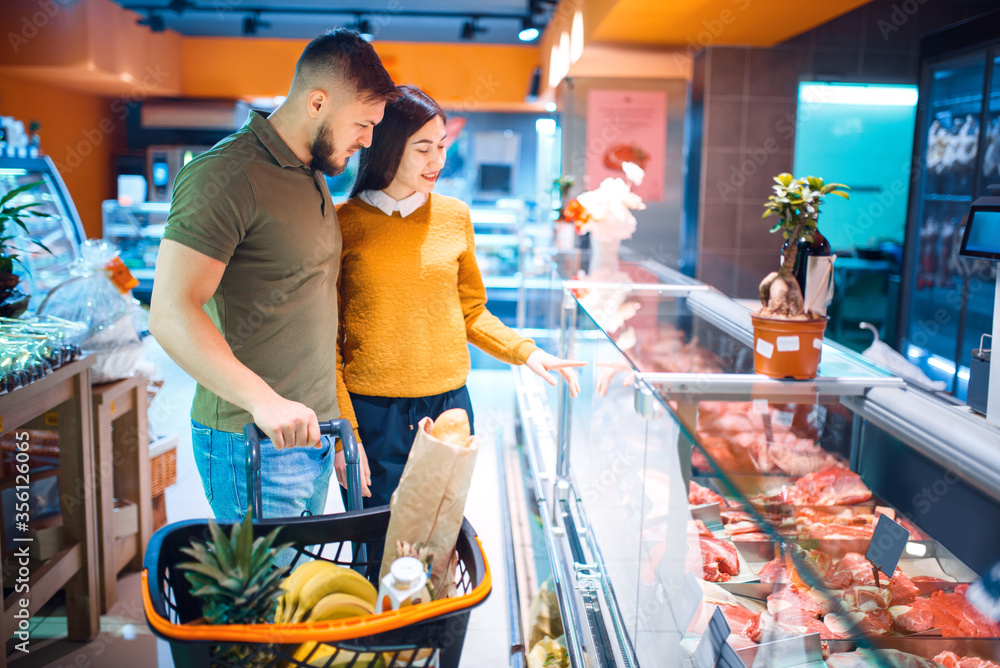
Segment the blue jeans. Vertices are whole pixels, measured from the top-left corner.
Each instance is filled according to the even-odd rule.
[[[270,440],[261,440],[262,511],[265,518],[299,517],[306,509],[315,515],[323,515],[331,475],[333,471],[333,439],[323,435],[319,448],[303,447],[276,449]],[[192,420],[192,436],[195,460],[207,499],[216,518],[220,520],[238,520],[243,518],[249,505],[246,481],[246,448],[243,434],[220,431],[207,427]]]

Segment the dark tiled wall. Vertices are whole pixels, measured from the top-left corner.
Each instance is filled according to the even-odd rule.
[[[687,220],[697,219],[699,255],[697,277],[734,297],[755,298],[760,279],[778,267],[781,239],[768,233],[770,223],[761,219],[763,203],[770,192],[773,176],[793,168],[798,83],[809,80],[897,83],[916,83],[918,74],[918,42],[920,35],[997,8],[998,3],[979,0],[877,0],[773,48],[709,47],[696,56],[696,71],[704,70],[703,86],[692,86],[692,109],[697,109],[698,95],[703,109],[699,192],[696,217],[689,201]]]

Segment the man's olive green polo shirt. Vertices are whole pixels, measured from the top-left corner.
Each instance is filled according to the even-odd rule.
[[[337,284],[342,242],[337,216],[323,175],[302,163],[265,118],[253,112],[244,127],[186,165],[177,176],[164,238],[184,245],[227,265],[217,290],[205,308],[236,356],[281,396],[312,408],[321,421],[339,417],[335,383],[335,340],[338,330]],[[249,414],[198,384],[191,413],[192,420],[219,430],[239,433],[251,419]]]

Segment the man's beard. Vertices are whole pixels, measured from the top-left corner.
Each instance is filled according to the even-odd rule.
[[[318,170],[331,177],[336,177],[345,171],[347,164],[346,159],[343,164],[338,164],[333,161],[334,157],[338,152],[334,143],[332,134],[328,123],[324,123],[320,128],[310,147],[312,157],[310,166],[314,170]]]

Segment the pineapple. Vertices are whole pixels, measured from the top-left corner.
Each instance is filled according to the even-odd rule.
[[[191,594],[201,599],[204,624],[251,624],[272,622],[277,600],[281,594],[280,584],[288,566],[275,567],[274,555],[292,545],[288,544],[271,547],[280,529],[276,529],[267,536],[253,540],[252,513],[249,508],[242,523],[233,525],[229,538],[214,521],[209,520],[211,540],[206,543],[193,540],[190,548],[181,548],[181,552],[196,560],[177,564],[193,587]],[[218,659],[240,665],[267,665],[274,657],[273,651],[246,645],[229,647]],[[244,661],[256,654],[249,662]]]

